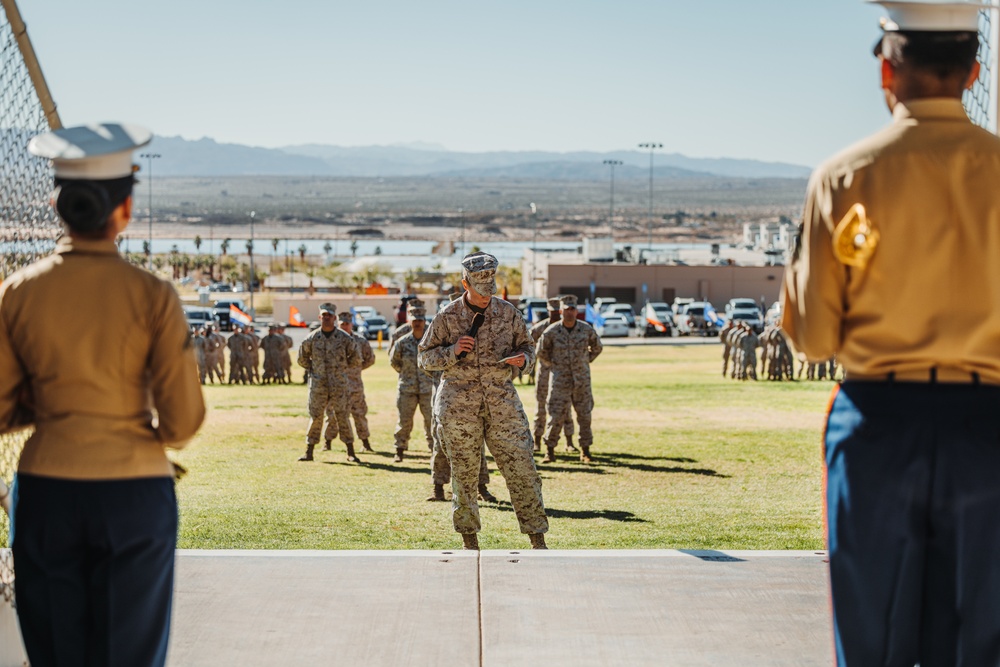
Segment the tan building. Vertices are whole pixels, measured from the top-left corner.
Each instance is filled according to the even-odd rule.
[[[582,252],[541,250],[537,254],[528,249],[522,263],[522,296],[549,297],[561,294],[573,294],[582,300],[603,297],[610,297],[639,309],[646,301],[671,303],[676,296],[711,301],[720,312],[730,298],[745,297],[770,304],[779,299],[784,266],[765,266],[765,254],[729,245],[720,250],[714,247],[675,258],[678,263],[646,263],[587,261]]]

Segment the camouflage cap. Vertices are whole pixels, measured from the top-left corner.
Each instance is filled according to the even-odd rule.
[[[319,311],[321,314],[325,312],[335,316],[337,315],[336,307],[333,303],[329,302],[325,302],[319,306]]]
[[[410,308],[408,312],[408,318],[410,321],[417,320],[426,320],[426,309],[418,307],[419,308]]]
[[[353,315],[349,312],[345,312],[338,313],[338,320],[343,323],[353,323]]]
[[[484,252],[477,252],[468,255],[462,260],[463,272],[463,277],[477,293],[483,296],[493,296],[497,291],[495,276],[498,265],[497,257]]]
[[[418,298],[413,298],[408,301],[407,308],[419,307],[421,308],[425,307],[425,303],[422,299]]]
[[[552,297],[547,300],[547,306],[549,311],[557,311],[561,310],[561,303],[559,297]]]
[[[562,309],[573,308],[573,309],[577,308],[578,300],[576,296],[572,295],[562,295],[559,299]]]

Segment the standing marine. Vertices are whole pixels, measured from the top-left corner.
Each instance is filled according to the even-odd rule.
[[[360,360],[360,364],[355,366],[349,366],[347,370],[348,375],[349,411],[354,423],[357,438],[361,440],[364,451],[373,451],[370,442],[370,431],[367,418],[368,408],[366,400],[362,372],[375,364],[375,357],[369,342],[365,337],[353,331],[353,317],[350,312],[341,312],[338,316],[340,329],[350,335],[356,347]]]
[[[887,13],[875,51],[882,93],[893,118],[887,126],[818,166],[807,187],[800,242],[785,273],[782,326],[798,350],[817,363],[835,356],[847,374],[832,396],[825,430],[826,522],[837,665],[1000,665],[1000,582],[994,557],[1000,550],[1000,445],[997,420],[1000,392],[1000,138],[970,122],[961,99],[978,78],[980,3],[881,1]]]
[[[490,254],[478,252],[466,256],[462,261],[465,296],[447,306],[435,317],[419,344],[419,364],[427,371],[442,371],[442,377],[436,407],[441,428],[441,440],[452,466],[453,522],[456,531],[462,535],[465,549],[479,549],[478,534],[481,528],[477,496],[478,479],[484,439],[506,481],[514,511],[522,533],[528,534],[533,548],[545,548],[544,534],[549,529],[542,496],[542,485],[532,455],[532,432],[512,379],[534,358],[534,348],[523,317],[514,305],[495,297],[497,259]]]
[[[591,382],[590,365],[602,351],[603,347],[599,337],[591,325],[577,318],[577,298],[572,295],[561,296],[561,321],[547,327],[537,346],[539,362],[549,365],[551,376],[546,405],[548,413],[548,422],[545,442],[547,450],[543,463],[555,462],[555,449],[565,421],[571,419],[570,406],[576,412],[580,430],[580,461],[590,463],[590,450],[593,440],[591,421],[594,404]]]
[[[324,418],[331,405],[337,422],[330,421],[325,435],[328,442],[334,437],[333,427],[339,429],[339,434],[346,447],[349,462],[358,462],[353,445],[354,439],[349,419],[347,370],[350,365],[360,365],[360,358],[351,337],[336,327],[336,306],[328,302],[321,304],[319,309],[321,326],[306,337],[299,348],[297,361],[300,366],[306,369],[310,387],[308,407],[311,420],[307,436],[307,450],[298,461],[312,461],[314,449],[321,436]]]
[[[534,423],[534,448],[536,452],[540,451],[544,437],[547,420],[547,403],[551,372],[549,364],[540,358],[536,358],[537,379],[535,384],[536,410],[536,417]],[[549,318],[534,324],[530,330],[531,339],[537,344],[545,330],[552,324],[561,321],[561,303],[559,297],[548,298],[547,304]],[[578,451],[573,442],[574,427],[572,415],[568,415],[563,421],[563,429],[567,442],[567,451]]]
[[[408,306],[408,323],[412,330],[400,338],[392,346],[390,364],[399,375],[397,387],[397,399],[398,421],[394,436],[396,453],[393,461],[401,462],[408,447],[409,438],[413,428],[414,415],[418,406],[421,410],[428,449],[433,450],[431,407],[434,382],[431,374],[418,366],[418,346],[425,332],[426,316],[424,307],[414,307],[411,302]]]

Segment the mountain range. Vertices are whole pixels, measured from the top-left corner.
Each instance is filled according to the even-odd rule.
[[[649,153],[640,151],[580,152],[510,151],[469,153],[450,151],[428,144],[350,147],[311,144],[278,148],[267,148],[221,143],[209,138],[196,140],[156,136],[148,150],[161,156],[153,165],[154,174],[162,176],[229,176],[252,175],[285,176],[490,178],[522,178],[548,180],[602,180],[608,178],[609,168],[603,160],[619,160],[624,163],[615,167],[615,179],[649,178]],[[655,153],[654,174],[659,178],[807,178],[811,168],[793,164],[729,158],[694,158],[675,153]]]

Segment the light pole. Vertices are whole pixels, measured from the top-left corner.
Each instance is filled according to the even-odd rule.
[[[538,223],[537,208],[534,202],[528,204],[534,218],[534,223],[531,270],[531,296],[536,296],[536,269],[537,247]]]
[[[250,241],[248,245],[249,258],[250,262],[250,278],[249,282],[250,286],[250,313],[251,317],[255,317],[254,304],[254,281],[255,277],[254,266],[254,255],[253,251],[254,247],[254,225],[255,211],[249,211],[250,223]]]
[[[610,167],[610,197],[609,220],[609,225],[612,241],[612,252],[614,256],[614,229],[613,222],[614,200],[614,174],[615,166],[619,166],[623,164],[621,160],[607,159],[602,162]]]
[[[148,221],[149,250],[148,261],[148,271],[153,272],[152,259],[152,178],[153,174],[152,169],[152,160],[162,157],[160,154],[150,153],[142,153],[139,157],[148,159],[149,182],[149,186],[148,190],[149,194]]]
[[[649,194],[648,232],[649,236],[648,241],[648,246],[651,252],[652,246],[653,196],[653,162],[654,150],[663,148],[662,143],[650,142],[638,144],[640,148],[646,148],[649,150],[650,160],[649,185]]]

